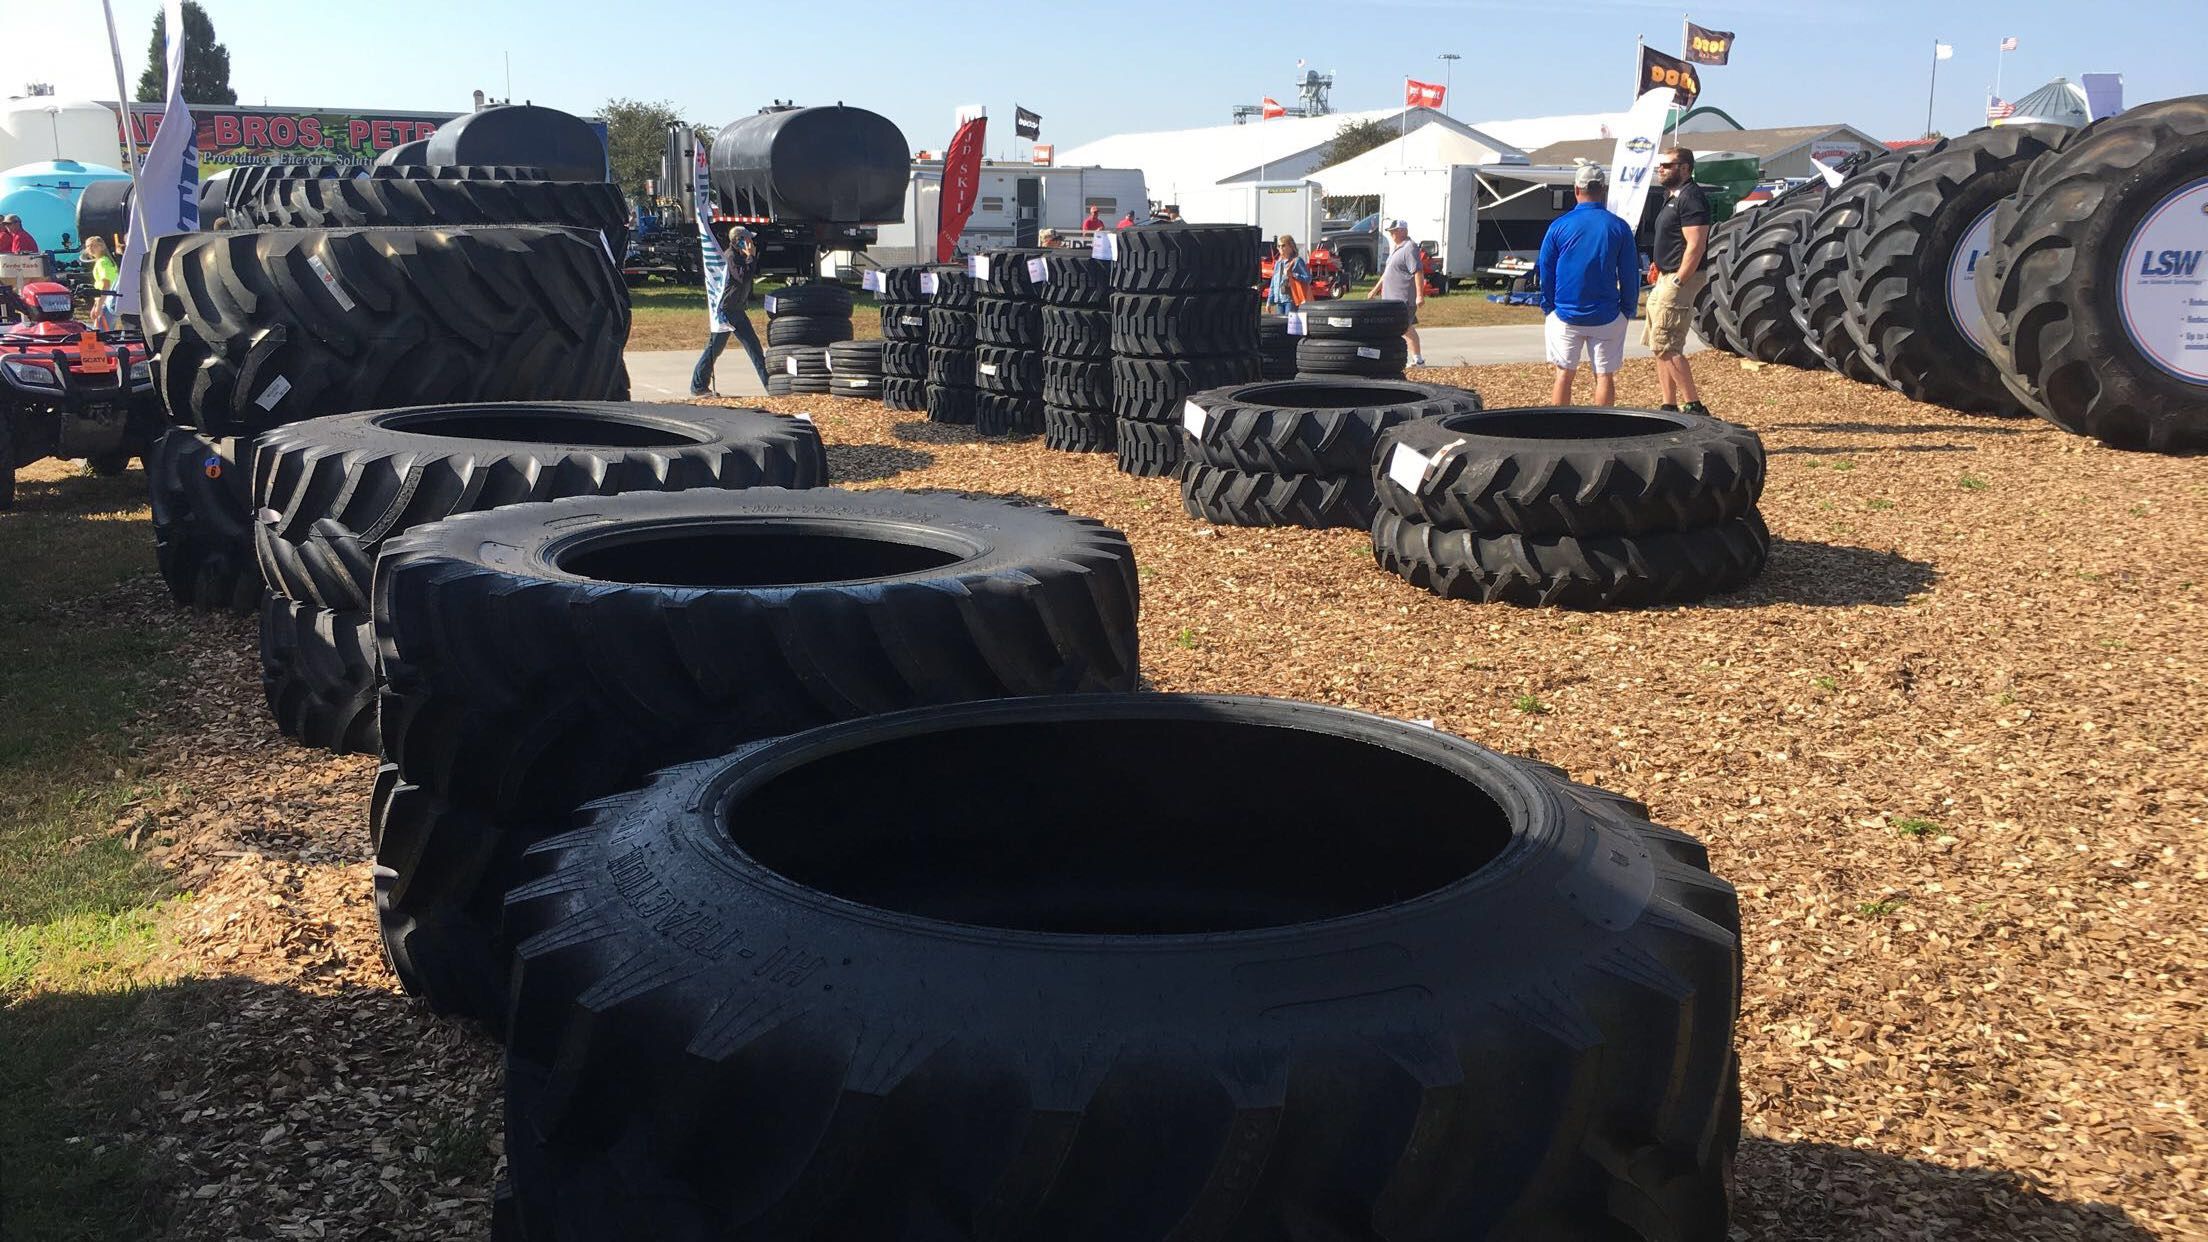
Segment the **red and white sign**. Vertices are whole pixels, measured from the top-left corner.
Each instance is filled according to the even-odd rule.
[[[1038,144],[1032,145],[1031,156],[1031,163],[1037,166],[1051,166],[1054,162],[1054,144]]]
[[[1261,119],[1272,119],[1286,116],[1286,108],[1269,96],[1262,99]]]
[[[978,175],[983,155],[986,117],[975,117],[961,123],[944,156],[937,243],[937,262],[947,262],[956,252],[957,241],[974,209],[978,194]]]
[[[1406,107],[1422,107],[1438,109],[1443,106],[1446,90],[1444,85],[1421,82],[1414,79],[1406,79]]]

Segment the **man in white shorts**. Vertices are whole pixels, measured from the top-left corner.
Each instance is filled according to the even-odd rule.
[[[1556,370],[1552,404],[1571,405],[1573,384],[1582,353],[1591,354],[1595,380],[1594,403],[1605,406],[1615,405],[1615,375],[1622,365],[1627,326],[1637,303],[1641,283],[1632,228],[1605,207],[1608,190],[1606,167],[1582,163],[1575,176],[1576,206],[1550,224],[1540,250],[1538,269],[1547,359]]]

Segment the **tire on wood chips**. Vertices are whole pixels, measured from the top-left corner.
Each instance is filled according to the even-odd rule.
[[[1319,339],[1306,336],[1296,346],[1298,375],[1337,375],[1399,380],[1404,378],[1409,358],[1407,343],[1399,336],[1387,339]]]
[[[1382,433],[1370,467],[1383,504],[1398,514],[1445,529],[1537,535],[1631,535],[1717,525],[1755,509],[1766,477],[1766,455],[1759,436],[1751,429],[1707,416],[1679,412],[1595,407],[1533,407],[1405,422]],[[1415,494],[1389,476],[1398,450],[1414,451],[1437,462]]]
[[[832,375],[863,375],[879,377],[884,371],[884,341],[878,339],[863,341],[845,341],[831,344],[826,351],[828,369]]]
[[[1259,231],[1255,226],[1168,224],[1118,229],[1116,258],[1111,265],[1112,290],[1123,293],[1165,293],[1250,288],[1259,283]]]
[[[319,228],[501,224],[542,224],[578,229],[603,240],[610,262],[625,254],[628,232],[628,207],[619,187],[607,182],[571,182],[370,176],[280,179],[264,182],[249,204],[232,200],[227,209],[233,221],[249,227]]]
[[[910,379],[924,378],[927,364],[928,347],[924,340],[908,340],[884,339],[881,366],[885,376]]]
[[[892,376],[884,378],[882,385],[882,402],[889,409],[899,411],[923,411],[926,407],[925,382],[918,378]]]
[[[996,436],[1030,436],[1041,432],[1043,404],[1040,397],[977,389],[974,400],[975,413],[974,426],[977,434]]]
[[[504,909],[516,956],[506,1098],[513,1214],[522,1236],[547,1242],[620,1237],[1211,1239],[1724,1238],[1738,1131],[1739,902],[1693,837],[1649,822],[1643,805],[1420,725],[1300,702],[1149,694],[985,702],[855,721],[663,771],[541,842]],[[980,756],[1019,776],[975,800],[912,797]],[[1274,772],[1280,780],[1219,781],[1217,771]],[[1393,814],[1371,817],[1373,790],[1386,790]]]
[[[1133,689],[1138,671],[1136,571],[1127,539],[1097,522],[1039,506],[946,494],[760,490],[596,496],[468,514],[409,532],[388,545],[376,576],[375,618],[388,684],[383,706],[386,756],[396,768],[378,800],[376,893],[387,949],[403,980],[434,1006],[496,1021],[506,993],[497,912],[522,851],[584,802],[629,787],[657,768],[842,719],[916,706],[1022,695]]]
[[[928,421],[950,425],[972,425],[976,416],[975,391],[970,385],[946,385],[937,383],[932,380],[925,387],[925,409]]]
[[[1733,315],[1746,356],[1769,363],[1807,369],[1822,368],[1822,358],[1809,347],[1796,313],[1793,276],[1808,222],[1816,214],[1821,200],[1805,193],[1760,212],[1729,251],[1726,283]]]
[[[1990,222],[1996,207],[2018,190],[2034,162],[2060,149],[2072,131],[2063,126],[2007,123],[1939,142],[1898,171],[1849,243],[1849,263],[1842,282],[1858,316],[1853,328],[1889,385],[1910,398],[1971,413],[2018,417],[2029,412],[2002,380],[2002,369],[1979,342],[1987,334],[1969,268],[1978,256],[1968,244],[1975,222]],[[2071,280],[2088,279],[2091,266],[2071,273]],[[1961,280],[1960,296],[1951,298],[1950,289]]]
[[[829,374],[826,348],[818,345],[770,345],[762,353],[770,377],[815,376],[824,377]],[[794,360],[795,369],[790,368]]]
[[[1335,300],[1308,303],[1304,309],[1306,339],[1339,339],[1379,341],[1400,337],[1412,326],[1412,304],[1392,299]]]
[[[1077,452],[1113,452],[1117,445],[1117,420],[1107,409],[1071,408],[1046,403],[1043,408],[1043,433],[1045,446],[1054,450]]]
[[[1185,511],[1192,517],[1218,525],[1251,527],[1294,526],[1318,529],[1370,527],[1378,506],[1370,477],[1362,473],[1330,475],[1268,473],[1226,469],[1189,459],[1185,444],[1180,472]]]
[[[250,613],[256,609],[262,593],[262,577],[255,562],[252,487],[254,440],[250,437],[218,439],[189,428],[171,426],[155,441],[146,465],[157,568],[175,601],[194,608]]]
[[[144,327],[172,419],[217,435],[256,431],[303,418],[360,410],[479,400],[597,400],[627,388],[622,354],[629,328],[627,294],[596,240],[571,230],[538,226],[472,226],[451,228],[287,229],[178,233],[157,239],[148,267]]]
[[[1066,359],[1045,354],[1042,361],[1041,394],[1047,404],[1109,414],[1112,407],[1112,368],[1108,359]]]
[[[1121,472],[1142,477],[1163,477],[1175,475],[1181,464],[1185,434],[1178,424],[1121,419],[1117,420],[1116,442],[1117,467]]]
[[[1088,306],[1068,307],[1045,305],[1042,311],[1041,348],[1048,354],[1062,358],[1105,359],[1113,352],[1112,316],[1108,309]]]
[[[1205,429],[1189,453],[1190,459],[1229,469],[1280,474],[1355,474],[1369,478],[1379,433],[1402,422],[1479,412],[1484,406],[1477,391],[1410,382],[1311,379],[1263,382],[1191,394],[1188,400],[1205,411]]]
[[[1403,517],[1383,507],[1372,526],[1375,558],[1380,567],[1444,598],[1580,609],[1626,608],[1688,602],[1738,589],[1760,574],[1768,558],[1769,534],[1755,510],[1719,525],[1638,535],[1542,536],[1446,529]]]
[[[268,592],[262,600],[260,630],[261,679],[265,697],[282,734],[306,745],[340,753],[375,753],[379,744],[377,701],[379,687],[372,616],[364,610],[335,611]]]
[[[975,350],[975,387],[983,391],[1016,396],[1039,395],[1042,382],[1042,354],[1029,349],[1019,349],[983,344]]]
[[[1232,355],[1155,359],[1114,356],[1111,362],[1113,411],[1123,420],[1173,424],[1177,430],[1184,398],[1190,393],[1257,380],[1259,374],[1255,351]]]
[[[854,327],[849,317],[814,316],[791,314],[781,314],[769,319],[765,340],[768,346],[823,346],[853,339]]]
[[[930,346],[925,377],[927,384],[970,389],[975,387],[977,347],[947,348]]]
[[[1694,331],[1707,347],[1734,353],[1732,345],[1726,338],[1719,320],[1720,295],[1714,279],[1704,281],[1692,314]],[[1714,226],[1709,239],[1705,268],[1714,273],[1730,260],[1733,245],[1746,221],[1744,215],[1731,218]]]
[[[1861,347],[1847,325],[1849,304],[1842,286],[1849,240],[1861,229],[1868,205],[1874,204],[1897,173],[1916,156],[1895,151],[1864,163],[1827,191],[1820,208],[1805,227],[1789,279],[1791,301],[1806,344],[1834,372],[1865,383],[1882,382],[1860,359]]]
[[[809,281],[785,286],[765,296],[763,306],[770,318],[789,316],[829,318],[849,320],[853,312],[854,300],[852,294],[840,285],[825,281]]]

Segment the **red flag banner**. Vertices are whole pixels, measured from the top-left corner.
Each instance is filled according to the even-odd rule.
[[[1285,116],[1287,110],[1272,97],[1265,97],[1262,102],[1261,119],[1272,119]]]
[[[938,262],[947,262],[956,252],[957,241],[975,206],[978,192],[978,175],[983,155],[986,117],[976,117],[961,124],[944,155],[942,188],[939,203],[939,225],[936,245]]]
[[[1423,107],[1437,109],[1443,106],[1446,89],[1444,85],[1427,83],[1406,78],[1406,107]]]

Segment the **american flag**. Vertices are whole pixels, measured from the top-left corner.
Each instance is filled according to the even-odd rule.
[[[2017,50],[2018,42],[2017,38],[2013,36],[2003,37],[1998,48],[2002,52],[2011,52]]]
[[[2014,104],[1995,96],[1990,99],[1986,111],[1988,121],[2004,119],[2013,115],[2016,109]]]

